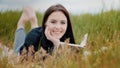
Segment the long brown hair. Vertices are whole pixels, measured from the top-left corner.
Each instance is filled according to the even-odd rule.
[[[52,47],[53,43],[52,45],[52,41],[51,43],[50,41],[46,39],[46,37],[44,33],[46,26],[45,28],[45,24],[50,14],[56,11],[60,11],[66,16],[68,25],[67,28],[66,32],[65,33],[61,39],[60,40],[60,41],[64,41],[65,39],[70,38],[70,43],[75,43],[74,39],[73,34],[71,23],[70,17],[68,12],[65,7],[60,4],[56,4],[51,6],[46,10],[46,11],[43,18],[42,25],[42,32],[43,36],[42,34],[43,37],[41,39],[41,46],[45,49],[47,50],[49,46]]]

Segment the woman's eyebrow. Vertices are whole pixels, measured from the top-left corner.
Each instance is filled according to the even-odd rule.
[[[49,20],[52,21],[56,21],[58,20],[52,19]]]
[[[56,20],[54,19],[49,19],[52,20]]]
[[[60,20],[63,22],[67,22],[67,20]]]
[[[58,21],[55,19],[48,19],[51,21]],[[67,20],[63,19],[59,21],[67,22]]]

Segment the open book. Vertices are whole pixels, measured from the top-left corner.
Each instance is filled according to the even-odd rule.
[[[80,44],[73,44],[69,43],[68,45],[73,46],[75,46],[83,48],[86,46],[87,41],[88,33],[86,33],[83,38]],[[60,42],[60,44],[66,44],[64,42]]]

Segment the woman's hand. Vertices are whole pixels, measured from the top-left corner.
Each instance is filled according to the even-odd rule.
[[[45,35],[49,41],[50,40],[54,45],[54,46],[58,48],[58,47],[60,44],[60,40],[55,38],[55,37],[51,35],[50,27],[48,26],[46,26],[45,33]]]

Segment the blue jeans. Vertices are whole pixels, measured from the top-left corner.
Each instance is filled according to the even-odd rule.
[[[15,53],[19,53],[20,51],[20,49],[23,45],[25,41],[26,33],[25,34],[25,29],[21,28],[19,29],[17,29],[15,33],[14,46],[14,51]]]

